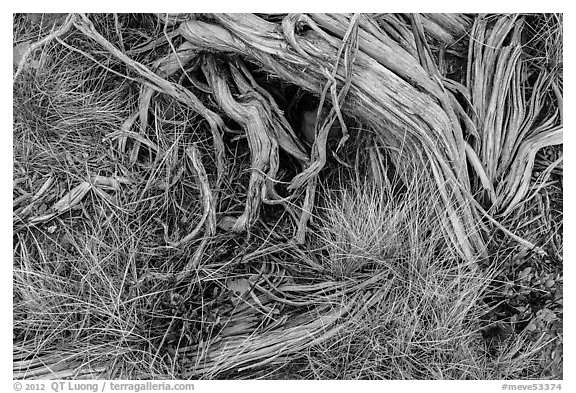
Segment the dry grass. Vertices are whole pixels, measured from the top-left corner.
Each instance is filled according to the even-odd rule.
[[[485,327],[479,322],[488,310],[483,301],[495,276],[496,271],[483,271],[462,264],[457,251],[450,248],[442,234],[441,218],[433,207],[438,196],[433,194],[433,186],[415,180],[407,188],[403,196],[393,195],[391,191],[377,189],[372,181],[358,179],[335,190],[327,190],[322,194],[328,196],[319,221],[318,244],[323,244],[325,253],[321,261],[336,279],[362,281],[374,275],[385,274],[386,278],[374,289],[379,299],[362,313],[345,318],[346,330],[308,351],[302,377],[317,379],[501,379],[526,377],[524,367],[537,361],[538,354],[537,347],[543,343],[526,343],[526,334],[511,334],[485,339]]]
[[[225,168],[214,150],[214,128],[186,105],[167,94],[155,93],[144,103],[143,75],[75,29],[41,47],[14,81],[13,178],[13,332],[15,378],[168,378],[509,379],[561,377],[562,257],[562,167],[558,149],[540,150],[534,161],[539,177],[531,179],[526,196],[502,222],[509,229],[546,250],[548,258],[527,253],[496,230],[487,237],[489,258],[465,262],[449,234],[448,213],[443,210],[438,185],[418,177],[416,168],[398,168],[403,180],[389,167],[374,162],[389,153],[368,130],[350,129],[352,136],[337,158],[329,154],[320,178],[307,244],[295,244],[297,213],[305,197],[300,189],[282,204],[261,205],[248,232],[230,232],[232,221],[244,212],[254,171],[250,145],[238,123],[226,117],[204,92],[197,95],[227,123],[222,146],[227,157]],[[122,53],[149,68],[171,51],[163,38],[173,30],[153,15],[91,15],[97,30]],[[555,82],[561,87],[561,35],[557,16],[547,16],[531,26],[540,32],[530,48],[547,51]],[[14,44],[43,38],[61,18],[33,20],[15,15]],[[302,169],[298,161],[281,153],[276,186],[279,195],[289,194],[288,184]],[[167,75],[171,84],[188,86],[185,76]],[[487,223],[480,222],[466,233],[482,233]],[[545,98],[547,106],[558,105],[557,95]],[[352,163],[356,170],[345,169],[341,162]],[[548,359],[554,359],[556,366],[547,368]],[[529,67],[545,67],[537,61]]]

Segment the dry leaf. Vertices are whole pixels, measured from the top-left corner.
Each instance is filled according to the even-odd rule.
[[[76,206],[84,197],[91,188],[92,187],[89,182],[84,181],[73,189],[57,202],[53,205],[52,209],[60,213],[70,209]]]
[[[219,219],[217,226],[221,229],[227,231],[231,231],[235,224],[237,219],[235,217],[229,216],[224,216]]]
[[[13,65],[18,67],[28,51],[29,51],[33,43],[32,41],[26,41],[18,44],[13,47]],[[40,68],[40,61],[32,58],[31,53],[28,58],[28,61],[26,66],[32,68],[36,70]]]
[[[248,279],[243,278],[239,278],[239,279],[228,280],[226,283],[227,288],[233,292],[236,296],[241,296],[247,293],[250,289],[250,283]]]

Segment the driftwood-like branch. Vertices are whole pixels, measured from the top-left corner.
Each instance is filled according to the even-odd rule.
[[[308,159],[290,127],[280,121],[279,114],[273,110],[272,98],[256,90],[243,72],[245,68],[240,65],[227,67],[216,59],[209,56],[202,67],[204,73],[218,104],[228,116],[242,126],[247,136],[251,154],[251,172],[245,209],[243,214],[238,218],[232,228],[233,231],[244,231],[250,227],[258,217],[259,208],[263,199],[268,198],[275,200],[279,199],[274,189],[274,182],[279,166],[278,146],[280,140],[285,150],[304,161]],[[240,94],[241,100],[234,97],[231,91],[231,85],[236,87]]]
[[[200,51],[215,51],[241,57],[258,65],[271,75],[296,85],[320,96],[327,85],[333,85],[339,91],[349,79],[350,88],[340,108],[346,113],[359,119],[381,134],[387,146],[398,153],[393,157],[399,167],[435,180],[444,201],[444,210],[449,221],[447,232],[456,246],[466,258],[471,259],[483,250],[483,241],[474,228],[474,214],[466,200],[468,185],[465,157],[465,147],[442,103],[451,102],[451,93],[445,90],[438,79],[431,76],[414,58],[389,36],[369,17],[361,16],[359,21],[358,50],[350,73],[346,76],[344,59],[339,59],[338,54],[349,25],[351,16],[343,15],[287,15],[281,26],[250,14],[219,14],[210,16],[213,22],[190,20],[181,24],[178,29],[183,37]],[[294,178],[290,188],[295,189],[303,186],[315,178],[325,163],[325,141],[319,137],[315,143],[319,153],[306,170]],[[310,205],[304,207],[304,212],[312,210]],[[335,104],[330,94],[326,99]]]
[[[521,35],[523,20],[516,15],[499,17],[495,22],[483,16],[476,18],[472,32],[467,81],[470,91],[473,117],[479,133],[473,148],[478,153],[478,161],[473,161],[474,166],[484,168],[485,178],[480,177],[484,189],[490,192],[490,199],[498,211],[505,217],[514,210],[528,192],[534,160],[538,150],[548,146],[561,144],[563,136],[560,113],[557,111],[543,120],[539,118],[544,106],[544,97],[547,91],[554,92],[553,75],[542,69],[533,87],[530,97],[526,97],[527,77],[525,67],[522,60]]]

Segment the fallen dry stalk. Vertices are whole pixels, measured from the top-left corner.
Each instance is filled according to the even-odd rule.
[[[186,150],[186,153],[191,163],[195,174],[195,178],[199,187],[202,201],[203,209],[202,217],[194,229],[190,233],[180,240],[172,245],[174,247],[178,247],[190,241],[196,237],[204,226],[206,225],[205,236],[209,237],[214,235],[216,232],[216,201],[209,184],[207,174],[201,160],[201,154],[196,144]]]

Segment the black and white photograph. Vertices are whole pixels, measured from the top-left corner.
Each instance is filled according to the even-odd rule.
[[[501,381],[486,391],[537,390],[560,391],[563,387],[563,217],[563,13],[423,13],[12,13],[12,137],[12,376],[13,391],[212,391],[201,381],[358,381],[442,381]]]

